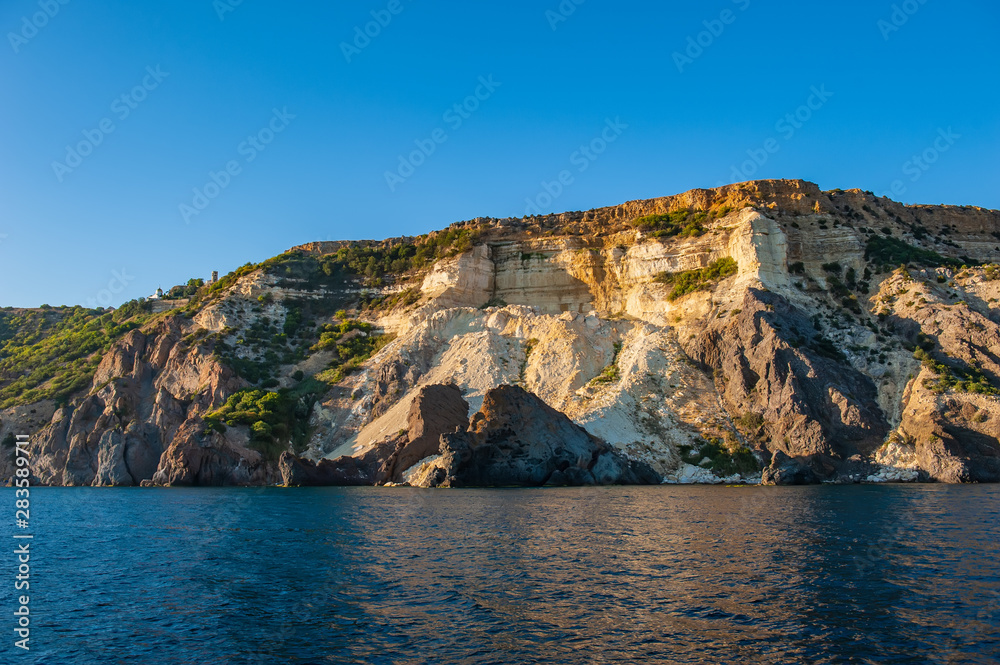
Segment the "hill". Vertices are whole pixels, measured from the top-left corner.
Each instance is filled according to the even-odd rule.
[[[1000,267],[1000,212],[971,207],[907,206],[858,190],[825,191],[805,181],[755,181],[581,212],[509,219],[477,218],[424,236],[364,242],[309,243],[200,287],[183,309],[153,315],[141,301],[112,313],[80,308],[0,312],[0,439],[31,433],[37,482],[62,485],[333,483],[399,483],[423,485],[742,481],[780,483],[916,480],[996,482],[1000,477]]]

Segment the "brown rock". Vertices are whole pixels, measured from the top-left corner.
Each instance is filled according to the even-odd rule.
[[[287,486],[355,486],[372,485],[371,479],[357,458],[343,456],[333,460],[325,459],[315,462],[297,457],[289,452],[283,452],[278,464],[283,484]]]
[[[769,456],[781,451],[775,470],[765,475],[765,482],[811,482],[833,477],[844,460],[856,455],[868,456],[881,445],[889,430],[888,423],[877,402],[877,391],[871,380],[845,362],[831,357],[837,350],[825,346],[806,315],[777,294],[752,288],[747,290],[741,311],[737,316],[715,322],[690,345],[690,355],[716,372],[717,386],[728,411],[738,416],[748,413],[762,415],[765,434],[756,441],[758,449]],[[787,458],[805,458],[800,465],[789,463]]]
[[[272,484],[278,480],[278,473],[274,463],[265,461],[260,453],[245,447],[243,435],[231,427],[225,435],[217,433],[203,434],[204,424],[198,419],[185,422],[161,457],[158,469],[151,479],[154,484],[164,486],[234,486]]]
[[[468,405],[457,385],[425,385],[413,401],[408,417],[407,426],[408,442],[397,451],[393,466],[392,479],[398,483],[402,478],[402,473],[420,460],[439,453],[441,436],[464,430],[468,424]]]
[[[517,386],[506,385],[490,390],[485,396],[482,409],[473,416],[467,432],[441,436],[443,469],[434,480],[438,485],[449,487],[635,484],[659,483],[661,478],[645,465],[629,460],[532,394]]]

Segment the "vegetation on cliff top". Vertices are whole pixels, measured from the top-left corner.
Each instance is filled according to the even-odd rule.
[[[673,301],[685,295],[707,287],[738,272],[738,263],[729,256],[710,263],[706,268],[684,271],[676,273],[666,272],[661,272],[654,277],[654,281],[673,287],[667,296],[668,300]]]
[[[338,272],[367,277],[371,279],[377,279],[387,274],[400,274],[413,269],[420,269],[430,265],[438,259],[456,255],[471,249],[479,239],[479,233],[466,229],[451,229],[444,232],[418,237],[415,242],[405,242],[387,246],[383,244],[370,246],[356,245],[340,248],[336,253],[324,256],[319,259],[324,273],[331,275]]]
[[[50,399],[65,404],[71,395],[89,386],[103,354],[108,351],[113,343],[151,318],[148,302],[131,301],[111,313],[79,307],[63,308],[44,307],[36,310],[0,310],[0,409]]]
[[[707,231],[703,225],[718,217],[723,217],[731,211],[727,206],[717,210],[703,211],[681,210],[669,213],[649,215],[637,218],[630,223],[633,227],[653,237],[677,237],[684,238],[701,236]]]
[[[303,280],[311,287],[316,288],[332,282],[338,283],[349,277],[363,277],[369,285],[381,284],[384,276],[402,274],[411,270],[425,268],[441,258],[453,256],[471,249],[480,238],[478,231],[467,229],[450,229],[446,231],[418,237],[412,241],[405,240],[377,242],[362,241],[340,248],[335,252],[319,256],[310,255],[297,251],[290,251],[256,266],[249,264],[239,270],[246,271],[258,268],[279,277]],[[220,284],[228,280],[228,275]],[[230,284],[223,284],[222,289]]]

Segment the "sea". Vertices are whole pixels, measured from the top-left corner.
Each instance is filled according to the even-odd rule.
[[[31,489],[29,525],[16,527],[14,489],[0,489],[5,554],[0,557],[0,663],[78,664],[469,663],[1000,663],[1000,486],[928,484],[782,487],[682,486],[512,489],[317,488]],[[21,564],[15,551],[29,542],[28,590],[15,590]],[[28,651],[14,645],[27,606]]]

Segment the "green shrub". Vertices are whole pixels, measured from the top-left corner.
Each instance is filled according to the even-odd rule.
[[[480,232],[472,229],[450,229],[420,237],[414,242],[357,243],[339,249],[334,253],[319,258],[321,269],[326,276],[353,275],[379,279],[384,275],[398,275],[413,269],[423,268],[440,258],[453,256],[471,249],[480,239]]]
[[[653,280],[673,287],[666,298],[671,301],[693,292],[707,287],[738,272],[738,264],[734,259],[727,257],[709,264],[706,268],[684,271],[678,273],[662,272],[655,276]]]
[[[361,335],[355,335],[351,337],[354,339],[363,338],[370,334],[374,327],[369,323],[356,320],[346,320],[337,325],[327,324],[320,328],[320,337],[318,342],[311,347],[312,351],[330,350],[338,347],[345,335],[353,331],[360,331]]]
[[[756,457],[750,449],[738,444],[729,449],[720,438],[711,437],[697,449],[687,446],[680,446],[681,457],[687,464],[698,465],[705,457],[709,459],[708,467],[718,475],[727,476],[735,474],[750,475],[760,471],[760,465]]]
[[[524,348],[524,358],[520,365],[518,383],[524,384],[526,368],[531,354],[540,341],[536,338],[531,338],[526,341]]]
[[[611,363],[604,368],[601,374],[591,380],[590,384],[601,385],[611,383],[618,381],[620,377],[620,371],[617,363],[617,359],[623,346],[619,341],[613,344],[613,357]]]
[[[865,258],[870,261],[886,266],[913,264],[928,267],[958,267],[962,265],[961,260],[943,256],[933,251],[915,247],[895,238],[874,236],[867,240]]]
[[[821,335],[819,335],[809,340],[807,345],[809,349],[820,355],[837,361],[846,362],[847,358],[837,345],[827,338]]]
[[[1000,395],[1000,390],[993,386],[984,374],[976,368],[966,365],[962,366],[950,365],[937,361],[924,347],[915,349],[914,358],[921,361],[923,365],[938,376],[934,379],[925,379],[924,385],[933,392],[942,393],[950,391],[988,395]]]
[[[338,383],[363,363],[393,340],[396,336],[385,334],[374,334],[374,327],[369,323],[353,320],[347,320],[338,325],[328,325],[323,327],[319,342],[312,347],[312,351],[335,350],[336,354],[325,371],[317,375],[317,379],[332,385]]]
[[[137,299],[124,304],[112,313],[80,307],[52,307],[36,310],[0,310],[0,409],[51,398],[60,404],[67,403],[73,395],[88,388],[101,358],[118,339],[152,319],[150,303]]]
[[[276,392],[253,388],[242,390],[230,396],[223,406],[205,415],[204,420],[208,429],[224,433],[226,426],[232,426],[247,425],[251,435],[250,445],[271,460],[277,459],[281,452],[290,448],[298,452],[304,449],[308,436],[308,420],[317,399],[327,389],[327,385],[313,379],[309,379],[293,389],[287,389]]]
[[[764,420],[762,415],[752,412],[747,412],[733,421],[746,433],[754,437],[759,432],[764,425]]]
[[[364,309],[369,310],[391,310],[398,307],[407,308],[419,302],[422,295],[420,287],[413,287],[400,292],[384,296],[378,297],[362,302]]]
[[[630,223],[633,227],[654,237],[698,237],[706,232],[703,224],[709,220],[709,214],[703,212],[695,213],[690,210],[683,210],[670,213],[649,215],[635,219]]]
[[[493,307],[498,307],[500,308],[507,306],[507,302],[500,297],[495,296],[490,298],[487,302],[480,306],[479,309],[484,310]]]
[[[172,287],[166,294],[168,298],[178,299],[183,298],[190,298],[196,295],[200,289],[204,286],[204,279],[192,278],[185,285]]]

